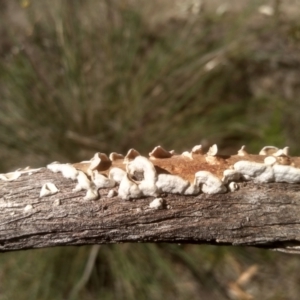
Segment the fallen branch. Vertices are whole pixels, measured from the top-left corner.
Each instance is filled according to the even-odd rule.
[[[149,208],[149,204],[155,197],[143,197],[129,201],[122,200],[117,196],[111,198],[107,197],[109,189],[98,189],[99,199],[90,201],[84,200],[87,191],[73,191],[75,185],[73,180],[64,178],[61,173],[54,173],[45,167],[30,173],[25,173],[11,181],[0,181],[0,251],[8,251],[57,246],[118,243],[133,242],[178,243],[253,246],[294,253],[300,252],[300,184],[282,183],[275,182],[265,183],[256,183],[252,181],[244,181],[239,183],[239,190],[218,194],[209,194],[201,193],[189,196],[166,193],[160,195],[164,200],[164,206],[160,209]],[[60,191],[46,197],[40,197],[41,186],[51,181]]]

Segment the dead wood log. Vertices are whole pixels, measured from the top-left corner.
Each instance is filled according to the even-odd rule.
[[[45,168],[41,168],[30,176],[26,174],[12,181],[0,181],[0,251],[8,251],[57,246],[120,243],[130,242],[179,243],[254,246],[294,253],[300,252],[300,185],[288,183],[264,183],[242,182],[238,191],[221,194],[208,195],[203,193],[191,196],[168,194],[162,194],[166,204],[163,209],[149,209],[149,204],[155,197],[147,197],[130,201],[124,201],[117,197],[107,198],[108,189],[99,189],[99,199],[92,201],[83,200],[86,191],[73,192],[74,181],[65,178],[59,173],[54,173]],[[52,182],[59,188],[59,193],[45,197],[39,198],[42,185],[48,182]]]

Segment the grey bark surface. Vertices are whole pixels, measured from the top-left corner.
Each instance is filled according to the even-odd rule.
[[[124,201],[117,197],[111,198],[106,197],[108,190],[104,189],[99,190],[99,199],[94,201],[84,201],[86,191],[72,192],[76,184],[73,180],[66,179],[59,173],[53,173],[45,168],[41,168],[38,172],[29,175],[25,174],[13,181],[0,181],[0,251],[7,251],[58,246],[136,242],[194,243],[196,244],[237,245],[261,247],[294,253],[300,252],[300,184],[277,183],[261,184],[249,182],[239,183],[240,187],[238,191],[214,195],[201,194],[197,196],[163,195],[166,205],[164,209],[158,210],[149,208],[149,204],[154,197],[145,198],[132,201]],[[40,191],[43,184],[48,182],[54,183],[60,191],[56,194],[47,197],[39,198]]]

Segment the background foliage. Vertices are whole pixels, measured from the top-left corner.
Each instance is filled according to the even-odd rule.
[[[29,165],[40,166],[55,160],[73,162],[91,158],[95,151],[124,153],[132,147],[145,154],[158,144],[180,152],[200,143],[206,147],[216,142],[224,153],[233,153],[245,143],[248,150],[255,153],[265,145],[290,146],[292,154],[300,154],[299,137],[300,56],[299,51],[300,37],[299,4],[295,1],[250,1],[179,1],[105,0],[101,1],[61,0],[0,0],[0,168],[2,172]],[[0,299],[178,299],[299,299],[299,257],[262,250],[206,246],[133,244],[95,247],[59,248],[0,254]]]

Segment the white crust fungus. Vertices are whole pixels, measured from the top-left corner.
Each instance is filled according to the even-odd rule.
[[[75,180],[78,174],[78,172],[75,167],[74,167],[70,164],[63,164],[57,163],[53,163],[48,165],[47,164],[47,168],[53,172],[58,173],[56,172],[61,172],[63,176],[63,177],[68,178],[74,180]]]
[[[113,180],[98,172],[99,171],[94,171],[92,174],[92,180],[96,187],[101,188],[111,188],[115,186],[116,184],[117,183]]]
[[[78,171],[77,179],[77,183],[78,182],[76,186],[73,190],[73,192],[77,192],[83,190],[89,190],[91,188],[92,184],[92,182],[90,181],[85,173],[81,171]]]
[[[192,153],[187,151],[184,151],[181,155],[190,159],[193,159]]]
[[[110,169],[109,175],[109,179],[113,180],[114,181],[118,184],[120,184],[123,178],[126,174],[127,173],[123,170],[119,168],[115,167],[114,167]]]
[[[53,202],[53,206],[57,206],[61,205],[61,200],[59,199],[55,199]]]
[[[276,157],[272,156],[267,156],[264,160],[264,164],[267,165],[271,166],[277,163],[277,161]]]
[[[169,158],[173,155],[172,154],[159,145],[160,146],[155,147],[149,154],[150,158],[162,158],[160,159],[165,158]]]
[[[175,175],[167,174],[158,174],[158,179],[156,183],[157,188],[162,192],[179,194],[183,194],[185,190],[189,187],[190,183],[189,181],[185,180],[179,176]]]
[[[110,152],[109,158],[111,161],[115,161],[119,159],[124,159],[124,155],[114,152],[112,152],[111,154]]]
[[[125,157],[120,154],[114,152],[110,154],[109,158],[103,153],[97,152],[91,160],[72,165],[54,162],[46,167],[53,172],[61,172],[65,178],[77,179],[78,183],[73,191],[87,190],[84,200],[94,200],[99,197],[98,188],[112,188],[119,184],[118,195],[123,201],[148,196],[158,197],[161,193],[169,193],[185,195],[195,195],[201,192],[208,194],[224,193],[228,190],[232,192],[238,190],[239,186],[236,182],[243,180],[252,180],[259,183],[277,182],[300,183],[300,169],[293,166],[298,162],[289,157],[289,147],[279,149],[273,146],[266,146],[258,154],[266,156],[263,163],[251,161],[251,157],[246,151],[243,145],[236,155],[245,157],[244,159],[236,162],[230,166],[230,161],[218,155],[218,148],[215,143],[208,151],[205,156],[206,162],[211,165],[219,164],[221,168],[228,163],[230,169],[224,170],[222,179],[208,171],[199,171],[195,173],[195,178],[193,183],[177,175],[171,174],[158,174],[162,162],[154,159],[167,159],[175,155],[175,151],[167,151],[159,145],[149,153],[150,159],[142,156],[134,149],[130,149]],[[51,183],[47,183],[41,188],[40,197],[55,194],[59,190]],[[204,155],[202,145],[195,145],[190,152],[183,152],[182,156],[193,159],[193,155]],[[16,179],[24,172],[30,172],[30,170],[22,171],[17,171],[5,174],[0,174],[0,179],[8,181]],[[156,198],[149,204],[149,208],[163,208],[163,198]],[[122,160],[126,167],[126,171],[117,167],[111,167],[112,161]],[[107,193],[108,198],[114,197],[117,192],[113,188]],[[168,171],[174,169],[177,173],[176,166],[171,165]],[[202,158],[197,157],[195,164],[198,160],[202,162]],[[157,170],[151,160],[158,165]],[[181,158],[182,162],[191,163]],[[121,162],[115,162],[116,166]],[[98,171],[107,171],[101,173]]]
[[[190,184],[184,192],[184,195],[196,195],[200,193],[200,191],[201,191],[199,186],[191,183]]]
[[[238,149],[237,155],[240,156],[247,156],[248,154],[245,149],[246,148],[244,144],[239,151]]]
[[[275,182],[279,182],[296,183],[300,183],[300,169],[291,166],[283,165],[274,165],[273,168],[274,172],[274,176]]]
[[[270,182],[279,182],[296,183],[300,183],[300,169],[291,166],[285,165],[276,164],[272,166],[260,163],[256,163],[247,161],[242,161],[235,163],[234,168],[239,172],[240,172],[243,177],[248,180],[253,180],[257,182],[267,183]]]
[[[223,183],[219,178],[208,171],[200,171],[195,174],[195,180],[194,184],[199,186],[200,185],[201,185],[201,189],[204,193],[208,194],[212,194],[225,193],[227,190]]]
[[[264,183],[273,182],[274,180],[274,174],[272,166],[264,165],[266,164],[261,163],[246,161],[240,161],[234,164],[234,169],[240,173],[241,173],[244,179],[247,180],[253,180],[257,182]]]
[[[100,197],[99,196],[97,188],[95,188],[94,186],[88,189],[84,198],[84,200],[90,201],[95,200],[96,200]]]
[[[140,198],[144,195],[143,194],[139,188],[139,187],[136,182],[135,182],[126,174],[123,178],[120,184],[118,191],[118,195],[124,200],[129,200],[135,198]]]
[[[96,170],[101,171],[106,170],[110,167],[111,163],[111,160],[107,157],[108,156],[104,153],[97,152],[91,160],[91,162],[89,168],[92,171]]]
[[[230,182],[228,186],[228,189],[232,192],[233,192],[239,189],[239,185],[235,182]]]
[[[0,174],[0,179],[4,181],[12,181],[20,177],[21,176],[21,172],[15,171],[16,172],[11,172],[4,174]]]
[[[259,155],[272,155],[278,151],[279,149],[277,147],[271,146],[266,146],[264,147],[260,150]]]
[[[126,163],[134,159],[136,158],[134,157],[140,156],[140,153],[134,149],[132,147],[127,153],[124,159],[124,163]]]
[[[153,209],[162,209],[164,205],[164,200],[161,198],[155,198],[154,200],[150,202],[149,207]]]
[[[33,209],[33,206],[30,204],[29,204],[25,206],[24,211],[25,212],[27,212]]]
[[[153,164],[148,158],[141,156],[137,156],[135,159],[127,164],[126,168],[129,175],[134,176],[135,171],[136,172],[143,172],[143,176],[144,178],[143,180],[139,182],[139,188],[142,192],[144,196],[156,196],[157,194],[157,188],[156,184],[157,178],[156,170]]]
[[[218,150],[218,148],[216,144],[214,144],[214,145],[210,147],[207,153],[205,158],[206,162],[212,165],[216,165],[220,164],[221,158],[217,156]]]
[[[191,151],[192,154],[198,154],[202,155],[204,154],[203,152],[202,145],[197,145],[193,147]]]
[[[59,191],[57,187],[53,183],[49,182],[47,183],[45,183],[42,187],[40,192],[40,196],[39,196],[40,198],[43,197],[55,194]]]
[[[197,186],[184,179],[179,176],[170,174],[159,174],[158,177],[156,184],[160,192],[172,193],[175,194],[194,195],[200,193],[200,188]]]
[[[107,196],[108,198],[112,198],[116,196],[117,194],[118,193],[114,190],[112,189],[108,192]]]
[[[226,169],[228,170],[224,170],[223,175],[222,182],[223,180],[224,184],[226,184],[232,181],[239,181],[241,179],[241,175],[238,171],[231,169]]]
[[[216,156],[218,152],[218,148],[216,144],[215,144],[213,145],[209,148],[209,149],[207,153],[207,156]]]
[[[282,149],[280,149],[274,153],[273,152],[273,156],[279,157],[282,156],[289,156],[289,147],[285,147]]]
[[[193,159],[193,155],[201,155],[205,154],[203,152],[202,145],[197,145],[192,148],[191,152],[186,151],[181,154],[183,156],[188,158]]]
[[[42,168],[32,169],[28,166],[29,167],[23,168],[18,169],[13,172],[6,173],[2,174],[0,174],[0,180],[7,181],[12,181],[18,178],[23,174],[33,175],[31,174],[34,173],[40,170]]]

